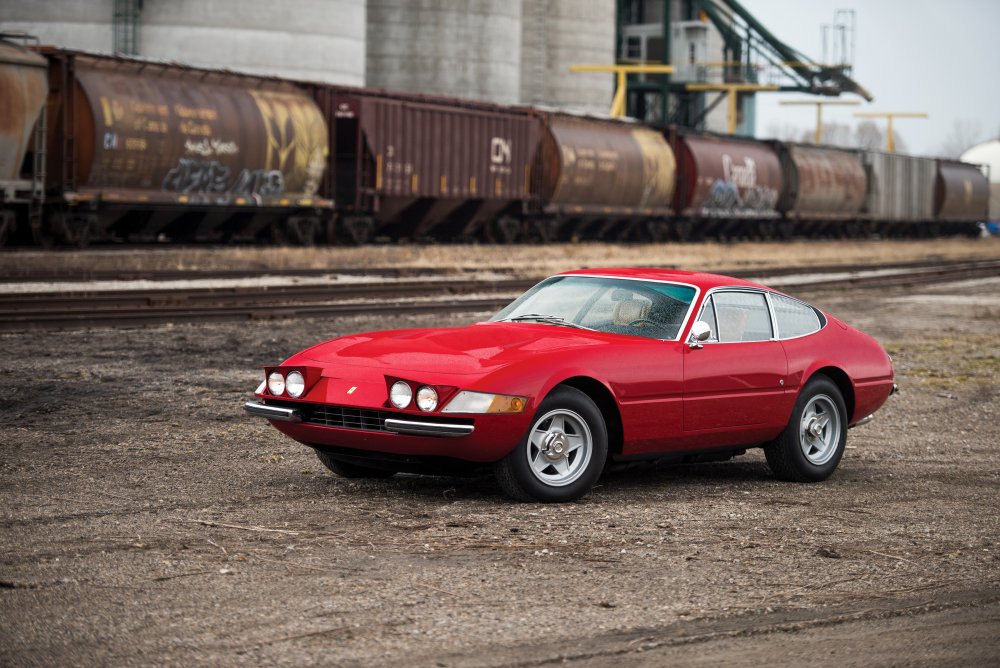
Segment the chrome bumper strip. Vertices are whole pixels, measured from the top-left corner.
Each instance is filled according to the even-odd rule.
[[[402,434],[443,437],[460,437],[470,435],[474,430],[474,425],[448,424],[422,422],[394,419],[385,419],[385,428],[389,431]]]
[[[249,401],[244,404],[244,409],[248,414],[274,420],[298,423],[302,421],[301,414],[294,409],[274,406],[270,406],[254,401]]]
[[[874,415],[871,414],[859,420],[855,423],[848,428],[852,428],[865,425],[869,423],[874,419]]]

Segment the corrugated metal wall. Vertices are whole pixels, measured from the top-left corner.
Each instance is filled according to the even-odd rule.
[[[870,218],[877,221],[932,221],[934,217],[934,189],[937,170],[935,159],[887,153],[867,152],[864,158],[869,171],[869,190],[865,209]]]

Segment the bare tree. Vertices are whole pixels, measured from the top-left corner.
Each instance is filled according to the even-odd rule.
[[[943,157],[957,158],[969,148],[985,140],[988,136],[983,132],[981,122],[961,119],[955,121],[950,132],[938,151]]]
[[[826,145],[846,147],[852,146],[851,134],[851,130],[850,126],[844,123],[830,122],[832,123],[824,123],[822,127],[822,144]],[[816,137],[813,129],[802,133],[802,141],[812,143]]]
[[[765,137],[776,139],[780,141],[793,141],[797,140],[802,131],[800,127],[789,123],[770,122],[765,132]]]
[[[873,149],[880,150],[884,148],[886,143],[885,134],[878,124],[871,120],[866,120],[858,123],[855,129],[854,137],[856,146],[863,149]]]

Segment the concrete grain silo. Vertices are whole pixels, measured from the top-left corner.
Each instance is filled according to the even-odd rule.
[[[4,0],[0,29],[22,31],[38,36],[42,43],[102,53],[118,53],[214,68],[226,68],[244,72],[355,85],[364,84],[366,0],[228,0],[45,0]]]
[[[519,102],[521,49],[521,2],[506,0],[370,0],[367,4],[367,85],[422,93],[452,96],[511,104]]]
[[[614,93],[614,78],[612,74],[570,73],[569,68],[572,64],[610,65],[615,63],[615,0],[522,0],[522,47],[520,96],[522,103],[566,108],[602,114],[607,113]]]

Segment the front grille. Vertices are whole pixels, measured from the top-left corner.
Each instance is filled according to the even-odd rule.
[[[385,419],[394,415],[383,411],[324,405],[314,405],[304,417],[304,422],[323,426],[368,431],[386,432],[385,425]]]
[[[459,425],[473,425],[475,420],[468,418],[454,418],[441,416],[436,414],[423,416],[418,414],[320,404],[303,403],[270,398],[266,400],[267,405],[279,406],[294,409],[302,416],[302,423],[337,428],[386,433],[396,433],[385,429],[385,419],[390,418],[421,422],[428,422]]]

